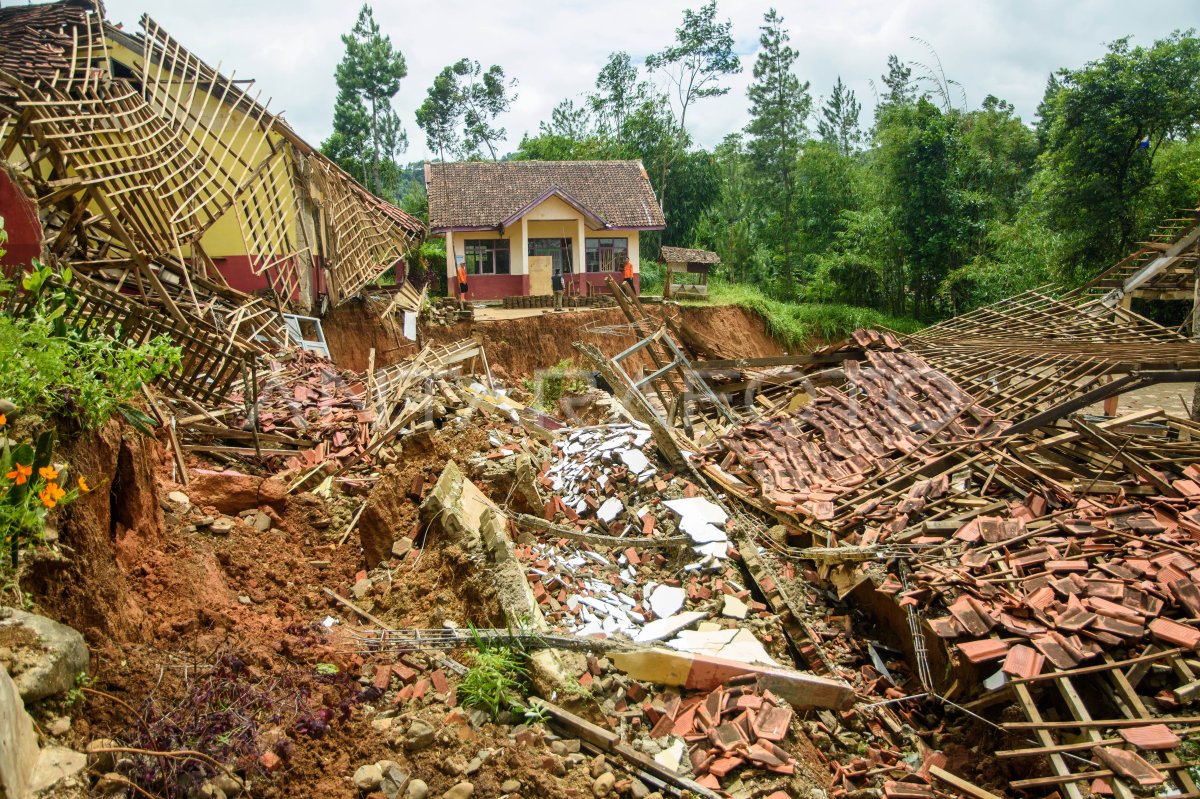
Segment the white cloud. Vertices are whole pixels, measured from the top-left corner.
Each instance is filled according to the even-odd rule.
[[[869,80],[878,81],[890,52],[909,60],[929,62],[930,54],[913,36],[935,46],[947,76],[962,83],[971,108],[990,92],[1014,103],[1024,120],[1032,120],[1048,75],[1059,66],[1078,66],[1102,54],[1104,43],[1129,34],[1145,45],[1175,29],[1200,24],[1200,6],[1191,0],[986,0],[960,4],[925,0],[845,0],[821,3],[788,0],[776,3],[800,55],[796,73],[810,83],[815,106],[839,76],[858,94],[868,124],[874,102]],[[463,56],[498,64],[519,81],[517,104],[501,122],[510,132],[505,150],[514,147],[524,132],[534,132],[559,100],[587,92],[610,51],[625,50],[638,60],[669,43],[686,7],[699,7],[701,0],[612,0],[602,3],[561,0],[501,4],[476,0],[376,1],[376,18],[408,60],[409,73],[395,102],[410,137],[409,160],[428,155],[413,116],[436,72]],[[251,77],[302,136],[316,144],[329,134],[336,90],[332,73],[343,52],[339,36],[353,27],[358,4],[312,0],[210,0],[203,4],[164,0],[106,0],[109,18],[133,30],[144,11],[205,60],[243,78]],[[731,18],[744,72],[727,80],[729,95],[701,102],[689,116],[689,126],[698,142],[708,147],[746,123],[746,95],[765,4],[724,0],[719,15]]]

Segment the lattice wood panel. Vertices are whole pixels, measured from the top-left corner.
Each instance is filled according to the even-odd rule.
[[[319,159],[312,159],[313,176],[322,196],[324,225],[330,242],[328,261],[331,300],[336,304],[354,295],[370,282],[376,279],[401,258],[418,236],[382,210],[379,203],[337,168]]]
[[[253,179],[238,196],[234,207],[253,274],[260,275],[266,273],[276,294],[286,301],[292,299],[299,291],[302,267],[299,256],[309,249],[299,247],[295,230],[299,209],[293,183],[291,160],[286,148],[280,148],[256,174]]]

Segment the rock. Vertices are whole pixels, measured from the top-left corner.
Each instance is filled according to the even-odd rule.
[[[651,794],[649,789],[640,779],[633,778],[629,786],[630,796],[634,799],[646,799]]]
[[[29,703],[68,691],[75,686],[77,678],[88,669],[89,653],[82,635],[73,629],[41,616],[12,608],[2,607],[0,611],[0,626],[18,625],[37,635],[39,651],[30,651],[14,664],[12,677],[23,701]]]
[[[360,766],[353,775],[353,781],[360,790],[366,792],[374,791],[381,786],[383,776],[381,768],[376,764]]]
[[[189,485],[189,491],[193,504],[200,506],[212,506],[222,513],[235,514],[247,508],[257,508],[265,504],[283,512],[287,498],[287,485],[275,478],[265,478],[243,474],[232,470],[222,471],[195,469],[190,471],[191,481]]]
[[[657,791],[648,795],[645,799],[664,799],[663,794]]]
[[[405,537],[397,540],[393,543],[391,551],[394,558],[402,558],[407,555],[412,548],[414,542],[409,538]]]
[[[222,790],[227,797],[231,798],[240,796],[244,793],[246,787],[243,781],[230,774],[223,772],[210,780],[210,782]]]
[[[409,751],[419,751],[433,744],[435,739],[435,728],[423,719],[415,719],[410,725],[404,741],[404,748]]]
[[[369,595],[373,585],[370,579],[365,577],[352,585],[351,592],[354,598],[360,600]]]
[[[518,780],[510,779],[505,781],[501,784],[500,789],[503,793],[512,793],[520,790],[522,783]]]
[[[606,797],[612,792],[615,781],[615,777],[612,772],[605,772],[595,779],[592,789],[594,796],[599,797]]]
[[[124,795],[128,787],[128,782],[123,776],[116,772],[108,772],[101,775],[97,780],[93,788],[95,795],[104,796],[113,796]]]
[[[263,532],[269,531],[272,527],[272,520],[270,516],[264,512],[258,511],[250,518],[250,521],[256,531]]]
[[[0,666],[0,796],[11,797],[23,797],[27,795],[29,781],[38,761],[39,753],[37,738],[31,718],[25,710],[16,686],[3,666]]]
[[[593,778],[597,778],[609,768],[604,755],[598,754],[592,760],[590,764],[590,773]]]
[[[86,748],[88,766],[95,772],[105,773],[114,771],[116,766],[116,759],[117,753],[105,750],[116,748],[120,746],[114,739],[100,738],[90,741]]]
[[[208,530],[215,535],[224,536],[229,534],[234,528],[235,523],[232,518],[225,516],[221,516],[213,521]]]
[[[48,789],[80,774],[87,767],[87,758],[85,754],[61,747],[51,746],[42,750],[32,775],[30,783],[30,791],[37,793]]]
[[[404,794],[404,799],[424,799],[428,796],[429,790],[428,785],[422,780],[418,779],[414,779],[409,782]]]
[[[573,753],[566,756],[564,760],[567,769],[572,769],[586,762],[588,757],[580,753]]]
[[[563,759],[553,754],[542,756],[542,766],[544,770],[555,776],[561,777],[566,775],[567,769]]]
[[[198,791],[198,795],[204,799],[228,799],[223,790],[210,781],[203,784]]]
[[[469,782],[460,782],[452,787],[444,793],[442,799],[469,799],[474,793],[475,789],[473,783]]]
[[[191,501],[189,497],[181,491],[176,490],[168,493],[166,498],[171,502],[180,506],[185,510],[191,505]]]
[[[388,760],[381,760],[376,765],[381,769],[382,777],[380,788],[388,799],[397,799],[410,781],[408,773],[401,769],[398,763]]]
[[[47,724],[45,728],[50,735],[57,736],[62,736],[71,730],[71,719],[66,716],[59,716],[50,720]]]

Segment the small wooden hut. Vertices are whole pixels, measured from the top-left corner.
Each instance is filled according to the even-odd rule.
[[[708,294],[707,282],[711,267],[721,261],[715,252],[704,250],[664,246],[661,249],[659,261],[666,264],[663,293],[665,298],[706,298]]]

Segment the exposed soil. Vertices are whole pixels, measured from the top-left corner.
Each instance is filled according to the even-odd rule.
[[[597,345],[607,356],[615,355],[637,341],[627,329],[627,321],[619,308],[580,309],[558,314],[549,312],[522,318],[423,328],[421,341],[444,345],[477,335],[485,344],[489,364],[496,374],[514,378],[530,376],[564,360],[579,362],[580,357],[572,343],[580,340]],[[393,363],[415,354],[418,345],[403,338],[392,319],[380,324],[371,305],[352,303],[331,313],[322,325],[335,362],[346,368],[362,370],[367,366],[369,350],[375,347],[377,367]],[[690,306],[674,309],[697,335],[720,357],[759,357],[781,354],[782,348],[769,336],[762,318],[737,306]],[[662,314],[663,306],[646,306],[651,314]]]

